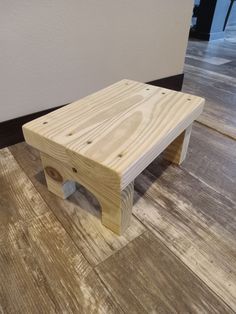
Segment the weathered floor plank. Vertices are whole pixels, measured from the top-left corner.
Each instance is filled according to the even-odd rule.
[[[124,248],[110,257],[95,268],[99,275],[112,293],[120,302],[126,313],[226,313],[233,313],[230,309],[217,297],[182,263],[153,235],[149,231],[145,233],[131,242]]]
[[[2,149],[0,153],[0,201],[0,212],[1,216],[0,223],[0,313],[7,313],[109,313],[123,312],[109,293],[97,275],[52,213],[25,173],[21,170],[8,149]]]
[[[67,200],[63,200],[48,191],[46,184],[40,157],[38,151],[34,149],[25,143],[20,143],[9,148],[16,159],[43,198],[76,244],[82,252],[91,265],[96,265],[105,259],[116,251],[124,246],[130,241],[142,233],[145,229],[143,225],[133,216],[130,228],[120,237],[102,225],[100,217],[101,213],[97,200],[87,191],[81,186],[79,186],[77,191],[71,196]]]
[[[183,91],[195,94],[206,98],[205,108],[203,114],[199,117],[198,121],[214,129],[235,139],[236,137],[236,112],[235,108],[236,104],[236,70],[235,72],[236,62],[235,45],[232,45],[228,40],[219,40],[208,42],[192,39],[188,41],[187,56],[185,62],[185,77],[183,87]],[[204,61],[213,58],[218,58],[228,60],[228,62],[221,64],[213,64]]]
[[[201,180],[226,197],[236,202],[236,141],[226,137],[200,124],[195,123],[192,130],[187,158],[181,166],[181,168],[186,170],[191,174]]]
[[[228,76],[220,75],[210,71],[189,65],[185,65],[185,76],[183,88],[183,91],[191,94],[196,94],[205,98],[206,100],[204,111],[198,119],[198,121],[224,134],[236,139],[236,80]]]
[[[199,129],[205,128],[199,125],[192,129],[196,129],[190,141],[190,155],[180,168],[160,158],[154,161],[135,181],[136,199],[134,210],[135,215],[161,240],[165,243],[170,250],[177,256],[220,297],[236,311],[236,223],[235,181],[234,173],[235,167],[235,151],[230,139],[221,140],[223,136],[211,130],[207,129],[204,136]],[[216,170],[223,159],[225,166],[220,165],[220,170]],[[204,169],[200,170],[200,164]]]

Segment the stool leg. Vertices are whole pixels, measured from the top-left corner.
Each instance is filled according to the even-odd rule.
[[[192,127],[192,125],[189,126],[189,127],[185,129],[185,131],[180,134],[166,149],[164,152],[164,158],[172,162],[177,164],[181,164],[184,160],[186,157],[187,151],[191,133]]]
[[[134,182],[130,183],[124,190],[119,190],[119,181],[116,181],[116,177],[114,178],[111,173],[111,184],[104,184],[104,177],[100,178],[100,174],[96,174],[96,169],[92,174],[92,176],[88,174],[88,170],[84,171],[82,165],[78,168],[78,174],[76,169],[55,159],[41,152],[41,158],[43,165],[48,188],[51,192],[62,198],[66,198],[75,191],[76,187],[74,182],[77,182],[81,184],[91,192],[92,192],[99,202],[102,210],[102,224],[116,233],[120,235],[127,229],[130,223],[132,213],[134,186]]]
[[[56,195],[64,199],[65,199],[75,192],[76,188],[75,182],[66,180],[63,177],[59,172],[59,171],[54,168],[52,164],[50,159],[44,154],[41,154],[41,159],[43,164],[45,176],[47,184],[48,190],[55,194]]]
[[[102,224],[116,233],[120,235],[127,229],[130,223],[131,218],[132,214],[133,199],[134,189],[134,182],[131,182],[125,189],[121,191],[115,192],[109,196],[107,194],[107,197],[97,196],[98,199],[101,204],[102,208]]]

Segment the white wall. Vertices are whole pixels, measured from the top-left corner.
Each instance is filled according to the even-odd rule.
[[[128,78],[145,82],[168,76],[182,73],[191,13],[193,4],[191,0],[55,0],[9,0],[1,1],[0,20],[0,122],[5,120],[71,102],[122,78]]]

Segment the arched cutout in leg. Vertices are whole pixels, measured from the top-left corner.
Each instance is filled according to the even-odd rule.
[[[77,190],[75,182],[80,183],[94,195],[100,203],[102,210],[102,223],[114,232],[120,235],[126,230],[130,223],[132,212],[133,201],[134,183],[130,183],[124,190],[120,191],[117,184],[111,187],[103,185],[103,181],[99,182],[95,179],[91,179],[81,172],[77,173],[76,169],[65,164],[41,152],[41,158],[43,165],[48,188],[51,192],[64,199],[65,199]]]

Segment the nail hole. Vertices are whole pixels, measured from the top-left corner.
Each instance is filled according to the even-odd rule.
[[[164,95],[167,93],[163,92],[161,93]]]
[[[72,136],[73,134],[74,133],[70,133],[66,136]]]
[[[191,101],[191,98],[186,99],[189,101]]]
[[[89,140],[88,139],[87,144],[91,144],[92,142],[93,141]]]
[[[124,154],[119,154],[118,156],[120,159],[123,155]]]
[[[146,88],[146,90],[151,90],[148,88]]]
[[[46,121],[44,122],[43,123],[43,124],[47,124],[49,122]]]
[[[77,169],[73,167],[72,170],[74,173],[77,173]]]

